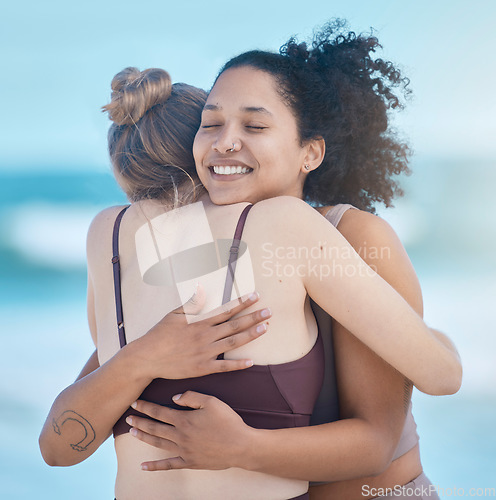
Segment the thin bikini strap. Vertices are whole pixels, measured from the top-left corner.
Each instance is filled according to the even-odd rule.
[[[120,348],[124,347],[127,343],[125,333],[123,313],[122,302],[120,269],[119,246],[119,231],[122,218],[124,214],[130,205],[127,205],[117,216],[114,224],[112,242],[112,250],[113,256],[111,261],[113,266],[113,271],[114,287],[116,311],[116,315]]]
[[[241,239],[244,227],[248,213],[253,206],[254,205],[249,205],[244,208],[241,214],[238,221],[234,235],[233,242],[230,249],[230,253],[227,268],[227,273],[222,303],[225,304],[231,300],[232,290],[234,282],[234,277]]]

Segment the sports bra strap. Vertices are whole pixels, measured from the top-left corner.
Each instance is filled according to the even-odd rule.
[[[123,313],[121,289],[120,267],[119,248],[119,231],[122,218],[124,214],[130,205],[127,205],[117,216],[114,224],[112,242],[112,250],[113,256],[111,261],[113,266],[114,292],[115,296],[116,314],[120,347],[124,347],[127,343],[125,333]]]
[[[337,204],[329,209],[324,216],[329,222],[337,228],[340,221],[345,212],[349,209],[355,209],[357,208],[350,204]]]
[[[231,246],[227,268],[227,273],[223,296],[222,303],[223,305],[231,300],[232,290],[234,282],[234,277],[236,265],[238,258],[240,244],[243,231],[247,216],[253,205],[249,205],[244,208],[241,214],[238,221],[234,235],[233,242]]]

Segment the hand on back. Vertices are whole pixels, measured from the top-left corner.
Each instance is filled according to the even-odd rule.
[[[226,372],[248,368],[253,364],[252,360],[246,359],[235,360],[217,359],[219,355],[239,347],[261,336],[267,330],[264,322],[272,315],[268,309],[258,310],[248,314],[234,318],[238,314],[254,304],[260,297],[255,293],[232,301],[209,313],[201,319],[197,315],[204,302],[204,291],[200,286],[194,296],[184,305],[170,312],[144,335],[128,345],[134,350],[144,374],[151,379],[157,378],[178,379],[197,377],[220,372]]]

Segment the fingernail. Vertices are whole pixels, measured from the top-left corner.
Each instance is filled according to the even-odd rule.
[[[259,294],[257,292],[253,292],[255,293],[250,294],[248,298],[249,301],[254,301],[258,299],[259,298]]]
[[[148,465],[146,464],[141,464],[141,469],[144,470],[148,470]]]
[[[137,436],[138,432],[137,429],[133,428],[130,429],[130,434],[134,436]]]
[[[267,329],[266,325],[263,322],[262,324],[258,325],[256,329],[256,330],[258,333],[262,333],[266,331]]]
[[[130,425],[132,425],[132,418],[133,417],[129,416],[126,418],[126,422]]]
[[[249,360],[245,362],[246,366],[249,367],[253,366],[254,362],[253,364],[253,360]]]
[[[174,395],[172,398],[173,401],[177,401],[181,398],[182,394],[176,394],[178,395]]]
[[[133,402],[130,406],[134,409],[136,409],[137,405],[137,404],[136,400],[135,402]]]
[[[270,309],[266,308],[267,309],[262,310],[261,315],[262,318],[266,318],[271,316],[271,313]]]

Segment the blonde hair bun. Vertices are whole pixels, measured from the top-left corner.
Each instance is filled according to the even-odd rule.
[[[108,112],[110,119],[117,125],[132,125],[138,122],[144,115],[149,110],[154,106],[165,102],[171,94],[172,86],[171,78],[168,72],[159,68],[151,68],[141,71],[133,67],[129,67],[116,74],[111,83],[112,92],[110,103],[102,107],[102,110]]]

